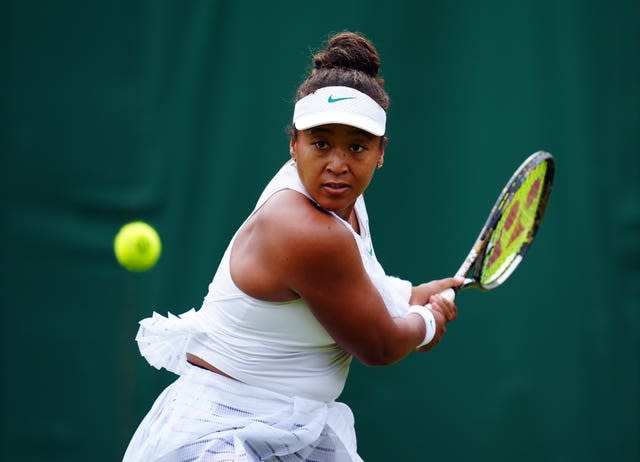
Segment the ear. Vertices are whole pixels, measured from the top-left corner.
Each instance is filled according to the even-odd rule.
[[[385,151],[384,146],[383,146],[380,151],[380,153],[379,157],[377,161],[377,168],[381,168],[384,163],[384,157]]]
[[[296,159],[297,145],[297,141],[293,136],[291,137],[290,138],[290,154],[291,158],[295,160]]]

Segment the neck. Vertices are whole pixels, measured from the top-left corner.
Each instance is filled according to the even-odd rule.
[[[355,208],[353,208],[350,213],[349,216],[346,220],[357,234],[360,234],[360,228],[358,219],[355,210]]]

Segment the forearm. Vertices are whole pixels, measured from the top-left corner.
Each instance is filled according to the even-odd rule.
[[[399,361],[414,351],[425,338],[426,328],[424,321],[419,315],[409,312],[406,316],[393,318],[389,328],[376,333],[370,332],[371,337],[367,340],[365,348],[355,346],[352,350],[352,354],[362,363],[368,366],[390,365]]]

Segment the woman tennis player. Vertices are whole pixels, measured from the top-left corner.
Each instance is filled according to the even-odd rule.
[[[353,416],[349,407],[336,401],[344,387],[352,357],[368,365],[394,364],[415,350],[427,351],[437,343],[445,331],[445,324],[457,317],[456,305],[435,294],[462,283],[461,279],[450,278],[417,285],[386,274],[374,254],[363,194],[384,159],[386,114],[389,99],[378,76],[380,59],[372,43],[362,35],[345,31],[332,37],[324,50],[313,56],[313,69],[297,91],[290,137],[290,158],[266,187],[253,211],[232,238],[200,309],[167,318],[156,314],[142,321],[136,339],[142,354],[153,366],[175,372],[180,378],[163,391],[135,433],[123,459],[128,462],[177,461],[358,461]]]

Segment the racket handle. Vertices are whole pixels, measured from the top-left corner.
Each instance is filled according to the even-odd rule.
[[[449,301],[454,301],[456,296],[456,291],[452,288],[448,288],[440,293],[440,295],[444,298]]]
[[[440,293],[439,295],[449,301],[454,301],[456,295],[456,291],[452,288],[448,288],[441,292]],[[426,305],[427,308],[431,310],[432,308],[431,304],[430,303]]]

